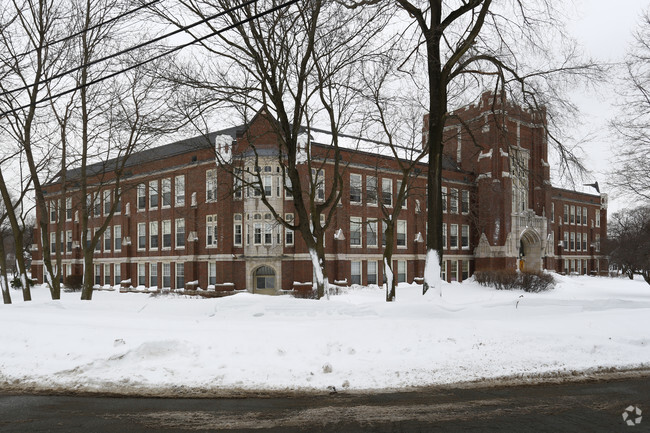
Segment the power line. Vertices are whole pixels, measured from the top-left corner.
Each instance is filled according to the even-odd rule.
[[[147,46],[180,33],[185,32],[197,26],[236,10],[251,5],[259,0],[248,0],[248,1],[216,14],[210,16],[195,22],[189,25],[181,27],[170,33],[164,34],[148,41],[136,45],[106,56],[99,58],[65,71],[58,73],[39,82],[38,85],[47,83],[72,73],[91,66],[130,52]],[[27,90],[35,84],[32,84],[4,91],[0,95],[1,96]]]
[[[89,86],[98,83],[154,61],[175,52],[192,45],[240,26],[241,25],[257,19],[274,12],[297,3],[299,0],[290,0],[265,11],[256,14],[232,24],[222,29],[216,30],[211,33],[187,43],[175,47],[168,51],[118,71],[91,81],[83,85],[79,85],[73,88],[41,99],[34,104],[37,105],[57,98]],[[233,12],[242,6],[258,1],[252,0],[241,5],[227,9],[213,17],[214,18]],[[0,118],[30,106],[30,103],[22,106],[0,113]]]

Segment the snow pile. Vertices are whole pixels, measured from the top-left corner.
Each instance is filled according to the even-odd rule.
[[[151,390],[174,392],[217,392],[228,388],[279,390],[343,388],[355,390],[406,387],[482,380],[507,376],[536,376],[597,369],[650,367],[650,288],[644,282],[605,278],[560,276],[555,290],[538,294],[515,291],[496,291],[471,282],[444,284],[444,298],[433,290],[423,297],[421,285],[399,285],[395,303],[386,303],[383,289],[358,288],[322,301],[241,293],[230,297],[206,299],[173,295],[154,296],[138,293],[96,292],[91,302],[80,302],[78,293],[62,293],[62,301],[49,301],[46,287],[34,288],[32,303],[22,303],[16,293],[13,305],[0,305],[0,387],[20,386],[129,393]]]

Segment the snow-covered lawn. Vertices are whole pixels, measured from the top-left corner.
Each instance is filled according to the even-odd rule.
[[[92,302],[80,302],[78,293],[64,293],[62,301],[51,301],[45,287],[34,288],[32,303],[23,303],[19,292],[12,291],[14,305],[0,305],[0,388],[23,386],[50,389],[66,388],[78,390],[134,393],[142,390],[178,392],[217,392],[228,388],[252,390],[324,390],[329,386],[354,390],[419,386],[514,376],[535,377],[595,369],[650,367],[650,286],[639,280],[557,276],[556,290],[537,295],[514,291],[497,291],[471,282],[444,284],[442,298],[431,292],[422,297],[421,286],[399,285],[396,303],[385,303],[383,290],[361,288],[320,301],[246,294],[214,299],[95,292]]]

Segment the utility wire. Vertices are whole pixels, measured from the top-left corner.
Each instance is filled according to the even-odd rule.
[[[170,33],[164,34],[155,38],[106,56],[92,60],[86,63],[65,71],[58,73],[43,80],[37,84],[45,84],[59,78],[80,70],[130,52],[147,46],[180,33],[185,32],[197,26],[219,17],[225,14],[250,5],[257,2],[259,0],[249,0],[241,4],[233,7],[225,11],[212,15],[186,26],[181,27]],[[32,87],[35,84],[31,84],[1,92],[0,96],[2,96],[26,90]]]
[[[79,85],[75,87],[41,99],[34,104],[37,105],[43,102],[50,101],[64,95],[75,92],[80,89],[106,80],[146,64],[192,45],[240,26],[241,25],[257,19],[286,7],[290,6],[298,2],[298,0],[291,0],[286,2],[265,11],[256,14],[218,30],[187,43],[175,47],[170,50],[128,67],[105,76],[98,78],[83,85]],[[258,1],[256,0],[251,1],[235,7],[230,8],[212,17],[214,18],[230,13],[247,4]],[[0,118],[7,116],[7,115],[29,107],[32,104],[25,104],[25,105],[0,113]]]

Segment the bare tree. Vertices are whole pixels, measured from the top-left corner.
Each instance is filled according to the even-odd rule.
[[[646,13],[640,29],[635,33],[635,43],[629,52],[624,66],[625,70],[625,75],[619,87],[622,98],[620,105],[620,113],[611,124],[615,134],[622,139],[623,145],[617,147],[610,182],[621,192],[634,198],[640,198],[646,201],[650,201],[650,178],[648,174],[650,157],[650,14]]]
[[[608,239],[604,242],[603,250],[608,256],[611,264],[617,264],[624,274],[633,279],[635,274],[641,274],[647,283],[650,284],[650,207],[642,206],[632,209],[625,209],[613,215],[608,224]]]
[[[177,79],[191,86],[209,90],[215,99],[243,114],[244,119],[250,119],[249,113],[265,112],[278,138],[277,162],[282,171],[285,195],[293,199],[295,219],[288,221],[281,209],[276,209],[265,193],[262,175],[254,170],[246,172],[222,159],[219,164],[238,177],[241,183],[260,191],[260,199],[269,210],[278,224],[300,233],[308,249],[313,269],[315,290],[318,298],[329,294],[324,244],[325,230],[329,227],[341,197],[343,164],[340,157],[339,133],[354,121],[355,99],[358,93],[358,62],[375,51],[378,44],[375,40],[387,19],[386,15],[365,9],[349,10],[340,3],[315,0],[280,5],[272,1],[259,1],[252,4],[217,0],[207,1],[189,0],[182,11],[158,10],[158,14],[180,27],[184,24],[174,17],[190,14],[192,18],[205,19],[224,11],[222,15],[205,23],[214,37],[209,39],[193,34],[207,52],[215,55],[199,67],[203,74],[199,79],[180,70]],[[312,146],[311,126],[325,123],[330,134],[325,146]],[[254,160],[258,162],[260,155],[253,144]],[[328,177],[326,186],[322,175],[327,166]],[[226,34],[220,30],[233,29]]]
[[[527,2],[517,0],[507,3],[488,0],[473,0],[458,2],[396,0],[396,4],[405,11],[417,26],[410,58],[415,65],[424,63],[427,73],[426,81],[428,121],[425,132],[425,150],[428,155],[428,219],[427,250],[423,292],[439,284],[442,253],[442,181],[443,135],[450,99],[466,96],[469,90],[484,87],[493,87],[498,95],[508,93],[524,106],[537,109],[544,105],[551,114],[550,107],[560,105],[564,111],[574,108],[562,97],[563,86],[558,85],[556,78],[570,79],[598,71],[592,63],[580,63],[574,48],[566,44],[555,61],[546,42],[551,39],[561,44],[566,39],[557,23],[551,1]],[[563,143],[550,133],[549,137],[560,154],[563,168],[580,162]]]

